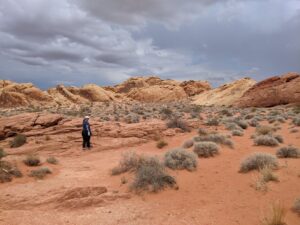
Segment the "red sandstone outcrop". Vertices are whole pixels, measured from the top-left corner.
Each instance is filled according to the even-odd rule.
[[[281,76],[275,76],[262,81],[258,83],[245,92],[241,98],[235,103],[236,106],[241,107],[269,107],[283,104],[296,103],[300,103],[300,73],[288,73]]]
[[[181,88],[182,86],[185,92],[186,92],[188,96],[193,96],[204,92],[212,89],[210,84],[206,81],[200,81],[188,80],[190,81],[185,81],[180,84]]]

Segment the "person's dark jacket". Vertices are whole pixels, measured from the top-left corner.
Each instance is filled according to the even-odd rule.
[[[87,121],[89,120],[84,119],[83,121],[83,125],[82,134],[85,136],[92,136],[92,135],[89,122]]]

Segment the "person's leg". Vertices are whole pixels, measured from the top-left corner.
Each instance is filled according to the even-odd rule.
[[[92,137],[88,136],[87,137],[87,146],[90,150],[91,145],[90,147],[90,138]]]
[[[85,149],[87,144],[86,136],[85,135],[81,136],[83,137],[83,146],[82,144],[83,149]]]

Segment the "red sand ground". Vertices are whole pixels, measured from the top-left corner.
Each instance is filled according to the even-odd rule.
[[[184,225],[198,224],[205,225],[257,225],[269,213],[271,205],[278,200],[282,202],[287,210],[286,221],[288,225],[295,225],[300,224],[300,217],[291,211],[294,200],[300,196],[300,159],[280,159],[280,169],[274,172],[280,178],[278,183],[268,182],[269,189],[266,193],[255,190],[251,185],[255,183],[256,171],[244,174],[238,173],[240,163],[243,158],[254,152],[266,152],[274,154],[277,148],[253,146],[253,140],[249,138],[254,133],[254,128],[248,128],[243,137],[231,137],[235,144],[234,150],[222,146],[220,155],[213,158],[199,159],[198,169],[194,172],[180,171],[169,171],[175,176],[179,186],[179,190],[168,189],[156,194],[145,193],[141,195],[137,195],[128,191],[128,184],[121,184],[121,178],[124,177],[130,181],[130,175],[111,176],[109,170],[118,164],[122,152],[135,150],[139,153],[162,156],[167,150],[180,146],[186,140],[193,137],[195,133],[182,134],[166,139],[169,144],[165,149],[160,150],[155,147],[156,142],[151,142],[134,147],[129,147],[115,150],[99,151],[95,147],[92,151],[84,152],[78,146],[68,150],[68,156],[58,148],[57,152],[52,152],[60,161],[59,165],[44,164],[55,170],[53,174],[40,182],[28,177],[17,179],[10,183],[0,184],[0,224],[11,225],[21,224],[40,225],[52,224],[93,225],[137,224]],[[292,144],[300,148],[300,133],[289,134],[286,123],[278,133],[284,137],[285,144]],[[108,193],[98,195],[95,190],[86,189],[85,187],[104,187],[108,188]],[[40,156],[47,157],[46,151],[41,151]],[[19,163],[22,170],[31,170]],[[84,187],[80,190],[72,190],[78,187]],[[20,161],[21,156],[13,156]]]

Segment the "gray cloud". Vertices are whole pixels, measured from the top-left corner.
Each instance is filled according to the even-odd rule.
[[[300,33],[300,2],[296,0],[281,1],[277,0],[237,0],[233,1],[193,0],[189,1],[179,0],[134,0],[112,1],[72,0],[0,0],[0,78],[11,79],[18,81],[31,81],[43,87],[47,87],[59,82],[77,85],[86,83],[113,84],[134,75],[156,74],[165,78],[184,79],[207,79],[215,85],[245,76],[252,76],[257,79],[262,79],[269,75],[290,71],[300,71],[300,44],[298,40]]]

